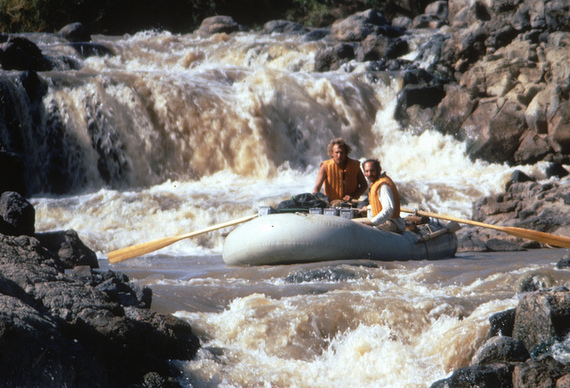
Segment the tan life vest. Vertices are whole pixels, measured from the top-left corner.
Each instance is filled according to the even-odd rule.
[[[398,191],[394,182],[386,174],[372,184],[370,188],[369,198],[370,204],[372,208],[372,215],[373,217],[382,211],[382,205],[379,198],[378,192],[382,184],[388,184],[392,191],[394,199],[394,210],[391,218],[400,218],[400,199]]]
[[[358,187],[358,174],[360,170],[360,164],[358,161],[348,158],[347,164],[344,170],[339,167],[332,158],[323,162],[326,172],[326,178],[324,184],[324,193],[328,196],[330,201],[341,199],[346,195],[353,195]]]

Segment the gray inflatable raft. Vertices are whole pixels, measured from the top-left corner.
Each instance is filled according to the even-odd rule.
[[[267,265],[339,260],[355,260],[364,259],[386,261],[431,260],[454,257],[457,249],[457,239],[455,233],[443,225],[430,223],[420,227],[418,232],[407,231],[401,234],[388,232],[341,217],[306,213],[263,215],[238,227],[227,236],[223,248],[223,259],[227,265]]]

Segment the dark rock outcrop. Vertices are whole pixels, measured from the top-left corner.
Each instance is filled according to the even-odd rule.
[[[44,56],[38,46],[26,38],[15,36],[10,36],[6,42],[0,44],[0,64],[4,70],[27,70],[42,71],[49,70],[52,68],[51,64]]]
[[[570,186],[554,181],[542,184],[535,181],[521,173],[513,175],[511,181],[507,183],[506,192],[482,198],[473,203],[473,219],[487,224],[493,224],[523,228],[558,235],[566,236],[570,235],[570,209],[568,205],[570,196]],[[457,232],[459,241],[460,251],[510,251],[531,248],[537,248],[545,245],[531,240],[524,240],[506,233],[489,229],[467,227]]]
[[[18,193],[10,191],[5,191],[0,197],[0,233],[13,236],[28,235],[34,235],[35,231],[35,210],[31,204],[23,196]]]
[[[0,201],[0,214],[3,221],[16,236],[0,235],[0,350],[0,380],[11,386],[140,386],[147,380],[176,385],[175,375],[167,360],[173,359],[188,360],[193,358],[200,344],[189,324],[174,317],[150,311],[152,290],[130,283],[126,275],[111,271],[95,272],[90,268],[98,266],[95,254],[83,244],[74,231],[46,233],[40,234],[40,240],[32,237],[34,208],[16,192],[4,192]],[[68,274],[66,268],[74,268]]]
[[[431,388],[472,387],[566,387],[570,379],[570,365],[557,359],[552,344],[561,340],[568,334],[570,326],[569,289],[563,288],[543,290],[527,294],[523,297],[516,308],[490,318],[491,323],[490,338],[484,342],[474,355],[471,366],[460,368],[452,373],[450,377],[433,383]],[[503,332],[492,325],[494,320],[510,317],[514,315],[514,326],[512,337],[508,333],[508,329]]]

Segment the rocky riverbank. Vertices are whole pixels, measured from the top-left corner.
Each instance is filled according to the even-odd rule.
[[[528,293],[522,297],[516,308],[491,316],[490,321],[491,326],[486,340],[473,356],[470,366],[458,369],[449,377],[431,384],[431,388],[472,387],[552,387],[561,388],[570,386],[570,360],[561,356],[559,351],[568,345],[567,337],[570,332],[570,292],[566,286],[554,289],[544,290]],[[558,264],[559,268],[568,268],[570,255],[566,255]]]
[[[474,202],[473,219],[570,236],[570,188],[561,180],[569,172],[562,166],[570,163],[570,40],[569,3],[562,1],[495,1],[491,4],[452,0],[434,2],[418,15],[407,12],[390,20],[372,10],[338,20],[328,28],[314,29],[286,21],[268,21],[261,34],[286,33],[325,43],[316,55],[315,70],[366,71],[371,78],[385,71],[402,79],[396,116],[403,130],[420,132],[419,122],[432,121],[435,129],[467,143],[467,151],[471,158],[514,165],[551,162],[548,184],[539,182],[543,178],[514,175],[503,192]],[[168,359],[191,360],[200,345],[188,324],[173,317],[151,312],[152,290],[131,284],[125,275],[111,271],[99,271],[95,254],[80,241],[72,230],[35,234],[33,209],[23,196],[32,194],[22,172],[35,167],[23,165],[18,135],[19,122],[8,119],[15,108],[8,98],[0,102],[4,131],[13,137],[0,146],[0,206],[0,299],[3,305],[0,315],[0,379],[14,386],[157,386],[178,385]],[[473,365],[459,370],[434,386],[560,386],[569,386],[569,362],[555,359],[548,345],[569,335],[570,293],[566,287],[553,290],[527,291],[516,310],[491,318],[491,336],[474,358]],[[80,65],[71,58],[52,58],[24,36],[0,35],[1,77],[22,84],[32,107],[38,108],[46,87],[39,72],[52,69],[73,71]],[[538,248],[540,244],[485,229],[465,227],[458,233],[462,250],[499,251]],[[106,47],[90,42],[90,35],[80,24],[62,29],[58,35],[83,56],[114,54]],[[229,16],[206,19],[197,34],[230,34],[245,29]],[[68,186],[60,171],[54,170],[51,185],[44,190],[56,194],[66,193]],[[421,48],[414,47],[414,34],[431,33],[430,42]],[[415,49],[419,53],[413,60],[407,57]]]
[[[200,345],[189,324],[172,316],[151,312],[152,291],[129,282],[126,275],[112,271],[99,271],[95,253],[83,244],[74,231],[66,231],[34,234],[34,209],[22,196],[14,192],[4,192],[0,198],[0,378],[4,387],[55,387],[92,386],[96,387],[133,386],[157,387],[177,386],[176,373],[167,362],[172,359],[190,360]]]

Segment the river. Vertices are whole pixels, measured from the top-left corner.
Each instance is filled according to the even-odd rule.
[[[94,42],[110,48],[114,56],[83,58],[51,34],[29,36],[53,58],[68,57],[80,64],[79,71],[68,68],[69,61],[62,61],[59,69],[39,74],[48,86],[39,115],[29,114],[33,109],[17,81],[3,85],[20,108],[14,114],[21,124],[21,145],[25,150],[26,179],[36,209],[36,231],[75,229],[86,244],[96,251],[102,268],[126,272],[136,283],[153,288],[153,310],[171,313],[191,323],[203,346],[195,361],[174,363],[183,371],[180,382],[189,387],[425,387],[468,363],[489,329],[489,315],[516,306],[524,280],[533,275],[542,286],[564,285],[569,279],[567,272],[555,269],[555,263],[569,251],[560,249],[510,253],[463,253],[452,259],[432,262],[342,262],[266,267],[227,267],[221,259],[222,242],[231,229],[219,230],[177,243],[157,252],[110,266],[105,256],[109,251],[166,236],[174,236],[255,213],[260,205],[275,205],[295,194],[311,191],[329,139],[340,136],[353,146],[351,158],[379,158],[385,171],[396,181],[406,205],[469,219],[473,200],[502,191],[514,167],[471,160],[465,155],[465,145],[434,130],[429,123],[402,131],[392,118],[401,81],[400,74],[371,72],[362,64],[352,63],[335,72],[313,73],[314,54],[324,41],[308,42],[298,36],[264,35],[250,32],[204,36],[150,31],[117,37],[94,36]],[[543,180],[545,164],[516,167]],[[4,144],[14,144],[7,129],[0,125],[0,138]],[[561,343],[561,358],[570,354]]]

